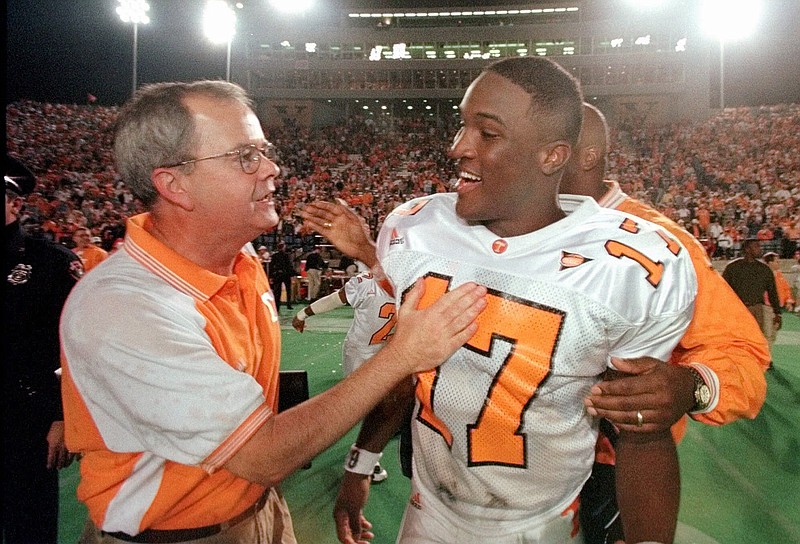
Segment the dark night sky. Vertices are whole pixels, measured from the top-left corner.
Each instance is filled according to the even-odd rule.
[[[116,0],[9,0],[7,4],[7,101],[23,98],[54,102],[85,103],[88,92],[97,96],[99,104],[119,104],[129,97],[131,91],[133,38],[132,27],[121,22],[114,11],[117,5]],[[726,45],[725,86],[727,105],[800,102],[800,0],[765,0],[760,32],[746,41]],[[214,79],[225,77],[225,46],[213,46],[203,37],[201,27],[204,0],[150,0],[152,23],[139,27],[138,46],[138,83],[169,80]],[[340,6],[346,1],[349,5],[407,7],[444,7],[449,3],[463,6],[466,2],[426,1],[315,0],[318,6]],[[246,0],[248,14],[259,8],[268,17],[267,0]],[[478,2],[482,5],[497,4],[496,0]],[[506,0],[504,4],[524,4]]]

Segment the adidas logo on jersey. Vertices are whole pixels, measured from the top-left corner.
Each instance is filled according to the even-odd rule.
[[[594,259],[587,258],[579,254],[565,251],[562,251],[560,262],[561,266],[560,271],[565,269],[574,268]]]
[[[420,494],[421,493],[417,492],[412,495],[409,500],[410,504],[415,508],[421,511],[422,507],[422,506]]]
[[[400,236],[396,228],[392,228],[391,236],[389,244],[390,246],[395,245],[401,245],[405,243],[404,238],[405,237]]]

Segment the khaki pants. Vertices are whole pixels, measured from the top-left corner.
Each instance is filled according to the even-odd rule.
[[[273,488],[270,492],[265,506],[251,517],[215,535],[200,539],[183,542],[190,544],[297,544],[288,507],[280,491]],[[94,525],[88,518],[78,544],[129,544],[128,542],[103,533]]]
[[[308,300],[312,301],[318,297],[321,284],[321,270],[317,269],[307,269],[308,289]]]
[[[771,306],[763,304],[756,304],[747,307],[756,320],[761,330],[768,342],[770,349],[775,341],[777,334],[774,324],[774,312]]]

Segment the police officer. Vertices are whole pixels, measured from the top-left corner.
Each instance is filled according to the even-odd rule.
[[[59,380],[55,371],[60,367],[59,317],[68,294],[82,274],[81,260],[66,248],[47,240],[30,236],[20,227],[19,218],[24,199],[35,187],[35,177],[27,168],[12,157],[6,156],[4,179],[5,185],[5,232],[3,352],[3,496],[2,529],[4,543],[53,543],[57,541],[59,491],[57,470],[68,465],[72,459],[64,444],[64,429]]]

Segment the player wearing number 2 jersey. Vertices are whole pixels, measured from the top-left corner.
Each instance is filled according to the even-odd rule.
[[[306,320],[309,316],[327,312],[347,304],[354,308],[354,316],[343,344],[343,373],[347,377],[368,359],[379,351],[392,332],[396,323],[396,315],[394,299],[378,283],[372,273],[366,272],[350,278],[341,289],[322,298],[299,311],[293,319],[292,325],[299,332],[303,332]],[[378,454],[370,475],[373,482],[383,482],[389,475],[378,461],[382,454]],[[376,417],[385,408],[392,409],[392,404],[381,403],[375,411]]]
[[[379,237],[377,254],[399,300],[416,279],[425,278],[424,306],[466,281],[487,286],[487,307],[474,336],[440,367],[416,376],[413,419],[414,467],[412,494],[398,540],[402,543],[577,543],[575,512],[578,494],[591,469],[598,425],[583,408],[583,400],[614,357],[667,359],[690,320],[696,286],[694,273],[684,247],[653,225],[615,211],[603,210],[591,198],[569,197],[558,201],[558,184],[582,125],[582,98],[576,80],[548,59],[528,57],[501,60],[488,66],[469,87],[460,106],[463,123],[449,151],[458,162],[457,193],[417,199],[389,215]],[[621,514],[630,542],[672,541],[677,517],[677,462],[670,434],[635,435],[623,431],[619,438],[617,479],[621,498]],[[347,473],[334,511],[340,541],[351,544],[371,537],[361,511],[369,488]],[[373,266],[376,257],[356,241],[364,229],[347,225],[347,236],[339,236],[341,218],[355,215],[327,202],[307,207],[303,216],[341,249],[356,248],[351,256]],[[358,439],[359,453],[384,447],[379,429],[369,434],[366,420]],[[634,410],[627,419],[642,424],[642,415]]]
[[[320,314],[348,304],[354,309],[354,317],[343,344],[343,367],[345,376],[349,375],[365,361],[380,350],[385,340],[390,336],[396,322],[394,298],[389,295],[380,287],[372,274],[367,271],[349,279],[342,288],[304,308],[293,319],[293,328],[303,333],[305,320],[310,316]]]

